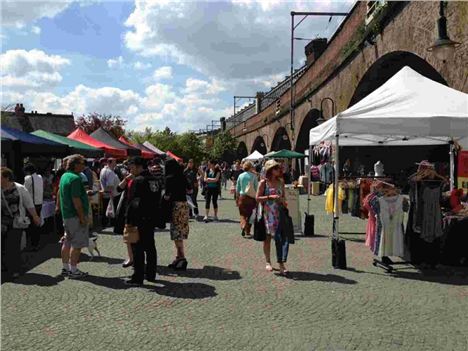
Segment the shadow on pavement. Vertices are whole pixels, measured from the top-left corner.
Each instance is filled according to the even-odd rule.
[[[464,286],[468,286],[468,267],[441,267],[433,270],[429,269],[420,269],[420,271],[414,272],[410,272],[396,269],[391,273],[387,274],[393,276],[396,278],[424,281],[443,284]]]
[[[286,277],[288,279],[299,281],[315,281],[332,282],[344,284],[358,284],[355,280],[348,279],[337,275],[331,274],[326,274],[324,275],[315,273],[307,272],[290,271]]]
[[[64,277],[60,276],[51,276],[43,274],[35,273],[26,273],[17,279],[12,281],[15,284],[26,285],[49,286],[53,286],[64,280]]]
[[[219,267],[213,266],[205,266],[201,269],[190,268],[184,271],[180,271],[174,270],[164,266],[158,266],[157,270],[158,274],[163,275],[172,276],[176,276],[207,279],[214,280],[237,280],[241,279],[241,274],[237,271],[233,271]]]
[[[111,265],[121,264],[126,260],[122,258],[117,258],[102,256],[98,256],[96,253],[93,259],[89,254],[84,254],[82,253],[80,257],[80,261],[85,262],[93,262],[100,263],[102,262],[107,263]]]
[[[149,288],[159,295],[167,296],[176,298],[189,299],[201,299],[213,297],[217,295],[215,287],[207,284],[201,283],[179,283],[166,281],[162,280],[158,280],[153,286],[145,285],[145,288]]]

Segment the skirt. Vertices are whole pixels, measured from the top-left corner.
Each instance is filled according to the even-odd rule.
[[[171,240],[187,240],[189,233],[189,208],[187,202],[173,202],[172,217],[170,225],[170,230]]]

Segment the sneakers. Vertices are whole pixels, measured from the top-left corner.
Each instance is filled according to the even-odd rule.
[[[208,221],[208,216],[205,216],[203,219],[203,220],[206,224]]]
[[[214,222],[218,222],[219,220],[217,216],[216,216],[212,218],[214,219],[213,220]]]
[[[72,272],[70,271],[69,275],[68,275],[70,279],[79,279],[88,276],[88,274],[87,272],[83,272],[77,269],[75,272]]]
[[[68,269],[62,268],[61,272],[61,276],[67,276],[71,273],[70,272]]]

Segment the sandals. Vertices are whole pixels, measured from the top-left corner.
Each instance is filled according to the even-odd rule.
[[[266,265],[266,269],[268,272],[272,272],[273,270],[273,268],[270,263],[267,263]]]
[[[283,276],[287,276],[287,275],[289,272],[285,267],[283,264],[279,266],[281,267],[280,268],[279,275]]]
[[[172,263],[167,266],[175,270],[186,270],[187,268],[188,263],[185,257],[181,258],[176,258]]]

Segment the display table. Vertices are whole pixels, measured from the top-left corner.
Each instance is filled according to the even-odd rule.
[[[295,233],[302,233],[302,225],[299,201],[299,188],[289,185],[285,185],[285,198],[287,203],[289,214],[292,219]]]
[[[309,181],[307,176],[300,176],[298,182],[299,185],[303,187],[303,188],[301,189],[306,191],[309,187]],[[301,192],[302,194],[302,191]]]

